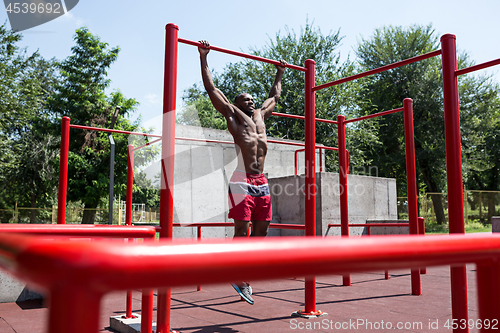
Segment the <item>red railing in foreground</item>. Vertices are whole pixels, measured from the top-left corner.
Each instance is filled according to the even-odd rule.
[[[152,226],[136,226],[132,227],[128,226],[93,225],[69,224],[71,225],[61,224],[0,224],[0,233],[19,233],[35,235],[41,235],[45,237],[98,238],[137,238],[154,239],[156,235],[156,228]],[[132,292],[127,290],[126,301],[126,309],[124,318],[133,318],[132,311]],[[151,305],[150,309],[143,307],[142,314],[145,322],[152,322],[153,316],[153,309]],[[152,295],[143,292],[142,300],[145,305],[152,299]]]
[[[14,234],[0,234],[0,266],[14,275],[41,288],[50,294],[48,333],[87,333],[98,332],[99,326],[100,301],[103,295],[112,291],[136,289],[148,290],[209,283],[226,283],[237,280],[257,280],[350,273],[375,270],[472,263],[477,265],[479,317],[483,322],[500,318],[500,284],[500,235],[487,234],[423,236],[418,235],[400,236],[372,236],[368,238],[342,238],[292,237],[254,240],[244,239],[225,241],[146,241],[140,244],[126,244],[117,241],[73,242],[66,240],[47,240],[42,237]]]

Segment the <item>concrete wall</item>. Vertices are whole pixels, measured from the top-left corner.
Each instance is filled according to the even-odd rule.
[[[207,143],[183,140],[176,140],[175,154],[174,195],[174,223],[231,222],[227,217],[228,209],[227,192],[229,180],[237,165],[237,161],[234,144]],[[268,153],[266,159],[264,172],[269,178],[293,175],[295,171],[294,164],[295,151],[304,148],[299,146],[268,143]],[[230,132],[191,126],[176,125],[176,137],[226,141],[233,142]],[[233,237],[233,228],[202,228],[202,237]],[[189,238],[196,237],[196,228],[188,227],[174,228],[174,238]],[[159,160],[144,170],[152,180],[159,172]],[[304,152],[299,152],[298,157],[299,173],[304,172]],[[298,141],[285,140],[279,140],[294,143],[302,143]],[[319,153],[317,153],[317,162],[319,166]]]
[[[395,179],[352,175],[348,175],[348,197],[349,223],[355,224],[366,223],[366,220],[397,220],[397,206],[396,183]],[[294,224],[304,224],[305,219],[304,212],[305,201],[303,192],[304,176],[289,176],[270,179],[273,209],[273,223]],[[316,235],[325,235],[329,224],[340,224],[340,206],[339,197],[340,191],[338,173],[316,173],[317,190],[316,207]],[[280,231],[274,229],[270,235],[277,236],[304,235],[304,231],[284,229]],[[360,235],[367,232],[360,226],[359,228],[350,228],[350,235]],[[329,230],[328,235],[340,235],[340,228],[336,227]]]

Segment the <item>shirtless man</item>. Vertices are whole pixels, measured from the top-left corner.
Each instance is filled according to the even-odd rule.
[[[234,237],[247,237],[250,222],[252,222],[252,236],[258,236],[262,237],[267,235],[269,224],[272,218],[272,211],[270,193],[268,183],[263,173],[265,159],[267,152],[267,139],[264,121],[270,117],[280,96],[281,90],[281,80],[287,63],[283,60],[280,61],[282,66],[278,66],[275,80],[268,97],[259,109],[255,109],[255,103],[251,94],[243,93],[236,96],[234,103],[230,103],[226,96],[218,89],[214,85],[207,61],[207,56],[211,48],[207,41],[199,41],[205,47],[199,47],[202,77],[204,85],[214,107],[225,117],[228,129],[233,137],[238,158],[237,168],[233,174],[229,183],[229,218],[234,218]],[[232,284],[238,293],[250,304],[255,303],[251,297],[251,288],[247,282]]]

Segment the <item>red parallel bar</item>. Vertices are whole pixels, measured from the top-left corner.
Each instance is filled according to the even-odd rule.
[[[161,138],[162,136],[160,135],[144,133],[126,131],[109,129],[95,127],[76,125],[70,125],[71,128],[100,131],[105,132],[118,133],[132,135],[155,137]]]
[[[461,144],[459,104],[458,81],[455,74],[457,69],[456,46],[456,36],[448,34],[441,37],[442,61],[445,132],[446,160],[448,195],[449,219],[449,230],[450,234],[455,233],[464,234],[463,178],[462,173]],[[468,318],[468,310],[467,289],[466,266],[451,267],[452,301],[452,308],[453,320],[467,322]],[[463,328],[459,327],[453,332],[468,332],[468,327]]]
[[[409,227],[409,223],[369,223],[365,224],[349,224],[349,227],[369,227],[367,228],[374,227]],[[328,227],[340,227],[343,225],[341,224],[328,224]]]
[[[214,140],[201,139],[193,138],[177,137],[174,139],[178,140],[182,140],[199,142],[216,143],[229,144],[233,144],[235,143],[230,141]],[[305,147],[305,143],[292,142],[282,141],[278,140],[268,139],[267,142],[272,143],[288,145]],[[339,149],[335,147],[321,146],[317,145],[316,149],[320,148],[322,149],[333,150],[337,150]]]
[[[305,116],[295,115],[282,113],[274,112],[273,111],[272,115],[290,118],[299,119],[305,119]],[[337,124],[337,121],[319,118],[315,118],[316,121],[321,122],[329,123],[333,124]]]
[[[370,115],[360,117],[347,120],[343,123],[349,123],[358,121],[372,118],[394,113],[403,111],[403,108],[398,108],[396,109],[390,110],[377,113]]]
[[[68,166],[69,149],[70,117],[63,117],[62,121],[61,130],[60,162],[59,177],[58,200],[58,207],[57,224],[65,224],[66,207],[67,199]]]
[[[154,238],[156,233],[155,227],[144,227],[136,226],[132,227],[128,226],[106,225],[95,225],[67,224],[62,225],[60,224],[0,224],[0,233],[18,233],[54,236],[102,237],[111,238],[109,237],[122,238]]]
[[[169,23],[165,28],[166,32],[164,70],[163,114],[162,121],[162,129],[161,176],[160,203],[160,239],[166,239],[171,240],[173,236],[173,207],[175,138],[176,103],[177,81],[178,32],[179,28],[175,24]],[[171,293],[170,289],[159,289],[157,300],[157,333],[170,333],[170,325]]]
[[[133,178],[134,156],[134,146],[129,144],[128,149],[127,172],[127,192],[126,199],[126,213],[125,224],[130,226],[132,223],[132,208],[133,186]]]
[[[312,89],[315,91],[320,90],[329,87],[358,79],[363,77],[368,76],[399,67],[416,62],[433,57],[437,56],[441,54],[441,50],[437,50],[423,55],[413,57],[408,59],[384,66],[371,70],[351,76],[317,86]]]
[[[190,141],[201,142],[214,143],[229,144],[233,144],[235,143],[231,141],[215,140],[201,139],[193,138],[178,137],[174,138],[177,140]]]
[[[201,223],[187,223],[189,224],[181,223],[174,223],[173,227],[194,227],[198,228],[205,227],[227,227],[234,226],[234,223],[230,222],[203,222]],[[293,224],[270,223],[269,226],[270,228],[285,229],[305,230],[305,225]],[[200,235],[198,238],[201,238],[201,233],[197,233]]]
[[[495,60],[494,60],[484,63],[468,67],[468,68],[461,69],[456,71],[455,74],[457,76],[463,75],[471,72],[483,69],[497,65],[499,65],[500,63],[500,58]]]
[[[241,239],[226,241],[217,240],[196,242],[163,240],[138,244],[125,244],[121,242],[73,242],[62,240],[48,241],[36,236],[0,233],[0,266],[27,282],[38,286],[50,294],[48,333],[97,333],[99,325],[100,300],[105,293],[119,290],[165,288],[214,283],[225,283],[237,280],[255,280],[351,273],[365,271],[408,268],[420,265],[434,266],[478,263],[478,299],[480,319],[500,318],[500,307],[496,306],[500,300],[498,281],[500,270],[500,235],[490,234],[460,235],[441,235],[430,237],[410,236],[372,236],[369,242],[361,238],[342,238],[294,237],[263,239]],[[81,311],[83,304],[89,311]],[[74,325],[76,319],[80,325]],[[245,261],[240,259],[245,254]]]
[[[211,45],[208,49],[212,50],[233,55],[242,57],[263,62],[268,63],[279,66],[282,64],[278,61],[243,53]],[[198,47],[205,47],[201,43],[181,38],[178,38],[178,42]],[[297,70],[305,72],[306,68],[290,64],[287,64],[286,67],[288,68]]]
[[[145,147],[156,143],[161,141],[162,140],[161,138],[156,140],[155,140],[142,145],[138,147],[134,148],[134,152],[136,150],[139,150]]]
[[[409,222],[410,234],[416,235],[419,234],[418,227],[418,212],[417,191],[415,157],[414,136],[413,113],[413,108],[412,99],[407,98],[403,100],[405,132],[405,144],[406,166],[407,188]],[[411,271],[411,281],[412,295],[421,295],[421,291],[420,268],[413,268]]]

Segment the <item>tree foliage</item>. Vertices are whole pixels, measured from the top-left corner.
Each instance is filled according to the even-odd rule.
[[[303,66],[307,59],[315,60],[316,82],[317,86],[352,74],[355,65],[348,59],[342,63],[338,49],[342,39],[339,31],[325,35],[312,24],[307,23],[299,34],[285,27],[284,33],[280,31],[261,49],[251,48],[249,54],[276,60],[283,59],[292,64]],[[258,106],[266,99],[274,81],[276,67],[270,64],[244,59],[241,62],[227,64],[222,73],[212,71],[215,85],[231,100],[241,92],[246,92],[253,96]],[[225,119],[212,106],[206,93],[201,85],[195,85],[184,92],[183,99],[185,106],[178,119],[179,123],[222,129],[226,129]],[[338,114],[350,115],[357,114],[358,110],[355,100],[358,94],[356,85],[350,83],[322,90],[316,93],[316,117],[335,120]],[[304,72],[287,69],[282,80],[282,94],[274,112],[304,115]],[[304,121],[281,117],[270,117],[266,124],[268,136],[285,139],[304,140]],[[329,146],[337,147],[337,130],[332,124],[317,123],[316,134],[317,142]],[[370,124],[350,128],[348,135],[350,139],[362,141],[375,139]],[[360,150],[353,149],[351,156],[353,163],[364,162],[364,157]],[[327,154],[327,163],[331,171],[336,169],[337,154]],[[217,57],[216,52],[212,52],[209,57]]]
[[[422,185],[428,193],[446,192],[446,167],[444,133],[444,120],[441,65],[441,57],[435,57],[374,75],[362,81],[363,89],[362,93],[364,113],[368,114],[401,107],[404,98],[412,98],[413,102],[417,172]],[[439,41],[431,25],[425,26],[414,25],[406,28],[389,26],[378,30],[368,39],[363,39],[356,50],[362,70],[369,70],[439,49]],[[485,140],[485,133],[489,132],[495,105],[490,103],[498,96],[498,88],[494,88],[485,77],[474,79],[468,79],[460,82],[462,138],[467,155],[473,156],[477,153],[476,146]],[[379,144],[375,146],[370,157],[381,176],[397,178],[398,184],[406,184],[404,140],[404,123],[402,114],[392,114],[377,119]],[[445,219],[440,196],[432,195],[438,223],[443,223]],[[459,67],[466,67],[472,64],[465,52],[459,56]],[[406,193],[406,187],[399,185],[398,194],[403,197]],[[481,163],[468,163],[472,167],[477,167]]]
[[[107,74],[109,67],[116,61],[119,51],[118,47],[109,48],[108,44],[101,41],[99,37],[91,34],[87,28],[76,29],[74,40],[76,45],[72,48],[72,54],[64,60],[58,64],[62,80],[56,85],[57,91],[50,100],[51,111],[57,121],[56,132],[60,130],[60,119],[64,116],[70,116],[72,124],[88,126],[109,128],[116,106],[121,106],[118,119],[114,125],[115,129],[134,131],[138,128],[138,123],[132,123],[125,117],[136,109],[137,103],[133,98],[127,98],[119,91],[115,91],[106,96],[105,90],[110,84]],[[82,223],[94,223],[95,211],[102,198],[107,197],[109,185],[110,142],[107,133],[85,130],[72,130],[70,137],[69,170],[68,199],[72,201],[81,201],[87,209],[84,214]],[[114,133],[115,148],[115,181],[116,185],[114,192],[118,194],[125,194],[128,136]]]
[[[44,59],[36,52],[31,55],[16,45],[23,36],[6,29],[5,24],[0,27],[0,74],[3,79],[0,84],[0,134],[1,138],[0,151],[2,158],[0,165],[0,180],[3,184],[0,199],[1,205],[6,208],[11,207],[17,202],[21,205],[34,208],[38,205],[47,205],[53,202],[55,186],[54,167],[54,159],[57,154],[58,139],[45,133],[39,125],[47,118],[46,107],[48,96],[52,93],[56,75],[53,60],[48,61]],[[36,221],[35,210],[31,210],[30,222]]]

